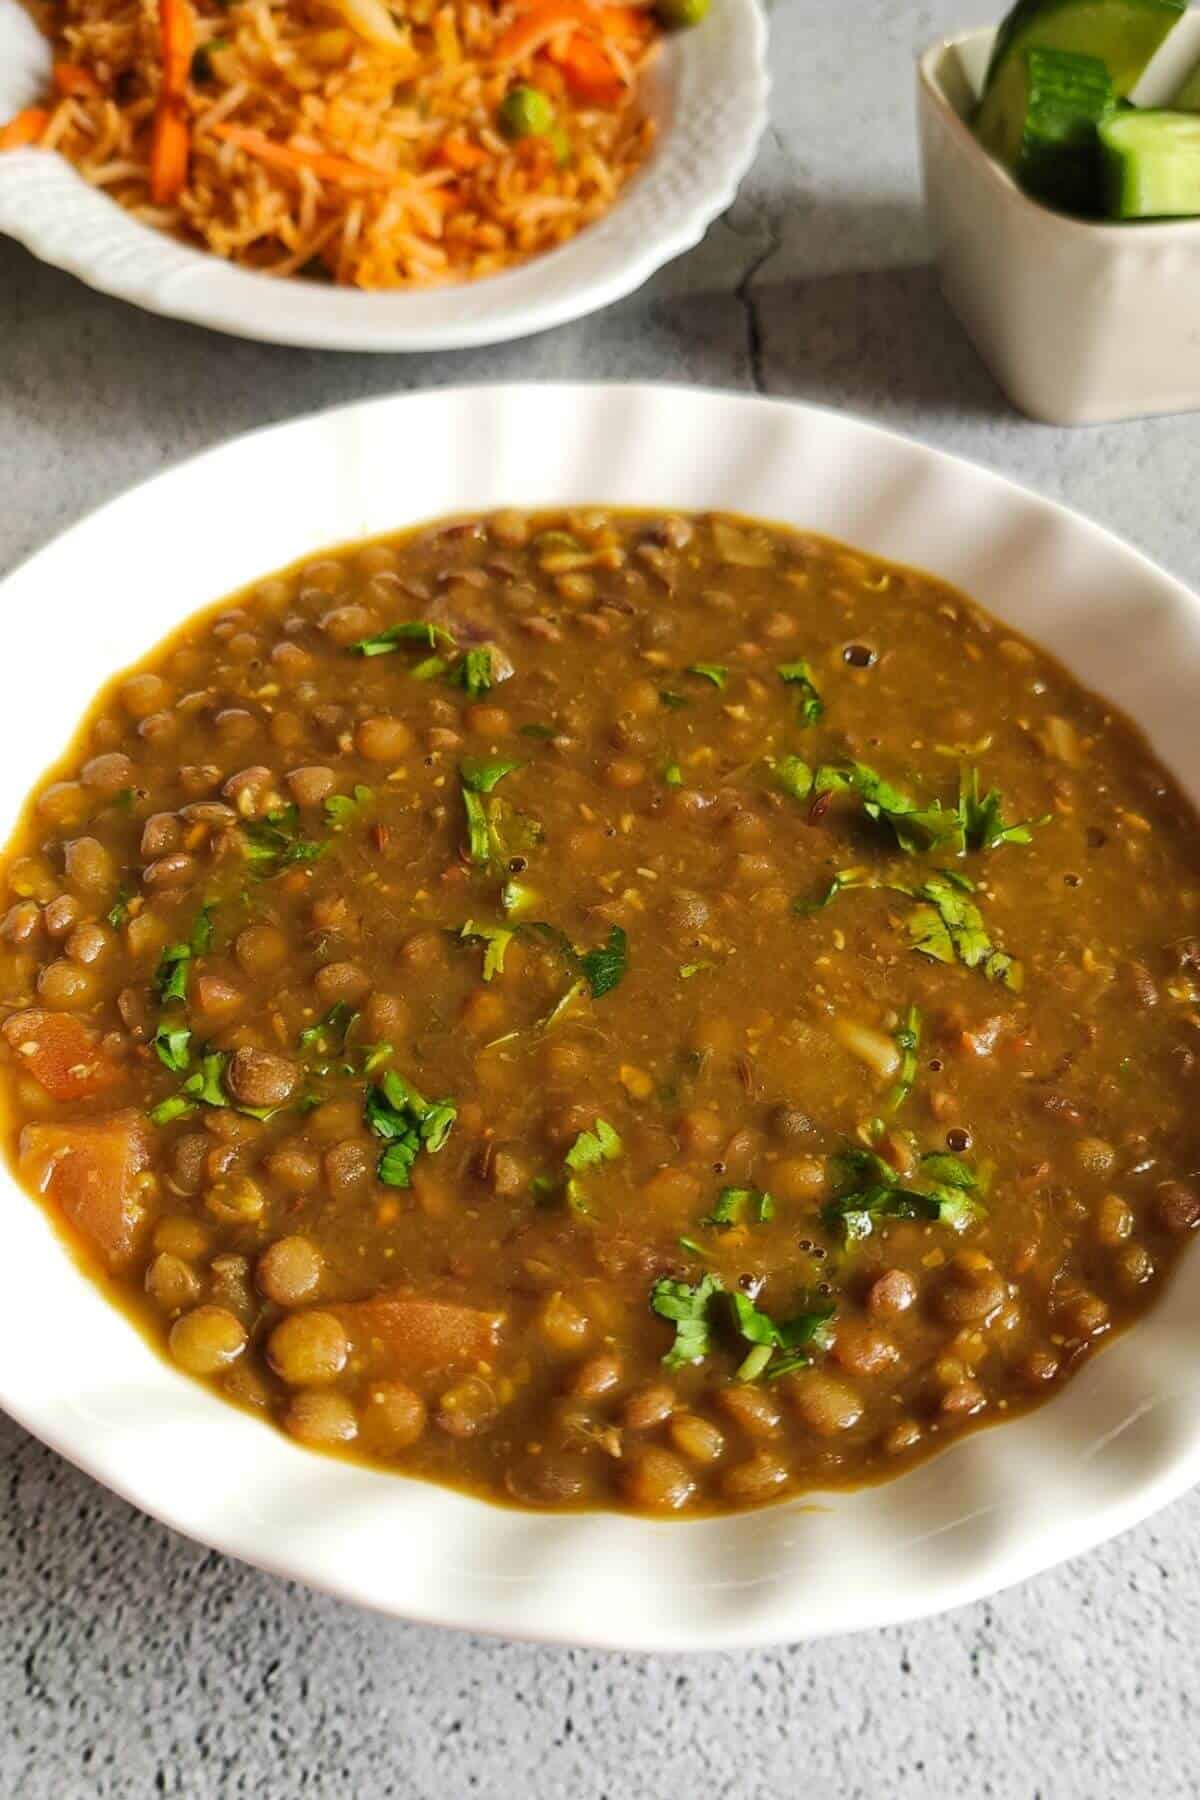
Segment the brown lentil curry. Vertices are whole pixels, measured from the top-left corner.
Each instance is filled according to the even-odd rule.
[[[34,796],[1,868],[0,1052],[9,1144],[21,1182],[43,1197],[95,1277],[179,1366],[299,1439],[515,1503],[697,1512],[876,1478],[1053,1392],[1098,1342],[1150,1304],[1200,1211],[1196,1052],[1200,1047],[1200,833],[1186,801],[1128,724],[1045,656],[941,583],[829,542],[740,519],[595,512],[458,520],[320,557],[205,613],[105,690],[64,762]]]

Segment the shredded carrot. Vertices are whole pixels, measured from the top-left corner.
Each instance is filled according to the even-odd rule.
[[[393,174],[370,168],[333,154],[303,150],[277,143],[255,128],[222,121],[208,128],[212,135],[236,145],[269,166],[288,172],[307,170],[329,182],[383,188],[404,184],[410,177],[404,173]]]
[[[49,122],[50,115],[44,108],[27,108],[14,116],[7,124],[0,128],[0,150],[16,149],[34,144],[41,136]]]
[[[83,98],[93,98],[102,93],[101,85],[91,71],[79,65],[66,62],[55,62],[53,69],[53,77],[56,89],[61,95]]]
[[[536,17],[540,26],[553,24],[556,31],[569,23],[631,51],[641,50],[653,32],[653,22],[648,13],[633,6],[589,4],[587,0],[509,0],[522,21]],[[515,26],[500,42],[500,54],[508,37],[515,37]]]
[[[460,134],[451,134],[444,139],[438,149],[436,160],[462,173],[468,173],[489,161],[489,153]]]
[[[170,96],[178,98],[185,94],[195,47],[195,26],[194,15],[189,0],[160,0],[160,38],[163,68],[162,73],[163,87]]]
[[[499,63],[517,62],[539,49],[552,38],[572,27],[600,30],[599,10],[586,4],[584,0],[537,0],[536,4],[514,22],[495,45],[494,54]]]
[[[150,174],[151,197],[157,205],[173,205],[186,184],[191,144],[187,99],[187,86],[195,44],[194,14],[188,0],[159,0],[162,71],[160,92],[151,143]]]
[[[603,48],[581,33],[575,33],[561,45],[552,43],[547,46],[547,55],[560,69],[573,97],[587,104],[608,108],[618,106],[624,94],[624,86],[617,68]]]

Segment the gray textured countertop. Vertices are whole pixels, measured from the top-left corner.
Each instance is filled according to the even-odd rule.
[[[204,1552],[132,1511],[0,1418],[5,1500],[0,1516],[0,1800],[75,1800],[87,1796],[287,1797],[587,1800],[690,1800],[698,1795],[1040,1800],[1153,1800],[1196,1792],[1195,1698],[1200,1661],[1200,1502],[1194,1495],[1110,1546],[1005,1595],[929,1623],[805,1648],[688,1660],[603,1656],[492,1643],[389,1623]],[[773,13],[774,125],[740,202],[700,248],[611,312],[519,345],[431,358],[350,357],[257,347],[145,316],[93,294],[0,243],[0,573],[90,508],[162,466],[253,425],[400,388],[509,377],[659,378],[759,390],[846,407],[997,467],[1097,517],[1195,584],[1200,582],[1200,431],[1195,416],[1068,433],[1029,424],[1009,411],[941,303],[926,259],[914,149],[911,56],[939,31],[986,21],[998,0],[858,1],[776,0]],[[105,605],[109,574],[100,570],[80,605]]]

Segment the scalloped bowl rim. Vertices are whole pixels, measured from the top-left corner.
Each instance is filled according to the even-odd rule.
[[[263,274],[243,268],[142,224],[89,184],[57,152],[15,150],[0,155],[0,229],[44,262],[71,274],[96,290],[164,316],[257,341],[311,348],[392,353],[465,348],[510,341],[584,316],[632,293],[662,266],[696,245],[714,220],[730,206],[757,150],[768,119],[767,23],[761,0],[722,0],[700,28],[669,37],[644,76],[647,107],[660,124],[660,140],[608,213],[564,245],[487,280],[416,291],[367,292]],[[18,0],[0,0],[0,120],[39,100],[49,78],[49,49]]]
[[[1184,1491],[1200,1476],[1200,1260],[1188,1257],[1151,1314],[1097,1357],[1038,1412],[969,1438],[893,1482],[722,1518],[663,1522],[612,1514],[537,1514],[503,1510],[455,1492],[311,1454],[168,1367],[78,1268],[42,1213],[2,1171],[13,1282],[0,1315],[0,1404],[32,1432],[126,1499],[193,1538],[259,1566],[399,1617],[521,1638],[636,1650],[718,1649],[790,1641],[913,1619],[991,1593],[1116,1534]],[[238,438],[144,484],[71,528],[0,584],[12,668],[54,670],[54,680],[16,682],[0,719],[0,831],[9,831],[23,796],[63,748],[99,677],[140,658],[184,617],[253,579],[322,548],[437,516],[492,507],[595,503],[740,510],[828,534],[941,575],[1041,642],[1135,717],[1194,798],[1200,797],[1200,741],[1192,723],[1200,662],[1200,600],[1134,550],[1079,516],[980,467],[859,421],[809,406],[679,387],[530,384],[441,390],[352,405]],[[90,604],[111,579],[120,604]],[[194,532],[194,518],[221,519],[222,531]]]

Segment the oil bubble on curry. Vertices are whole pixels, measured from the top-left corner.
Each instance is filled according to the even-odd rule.
[[[17,1179],[41,1198],[87,1268],[178,1366],[301,1441],[513,1504],[697,1513],[881,1479],[974,1427],[1027,1410],[1153,1301],[1200,1213],[1200,832],[1194,812],[1130,725],[1049,658],[938,581],[826,541],[738,518],[583,511],[456,520],[321,556],[204,613],[104,690],[64,760],[34,794],[0,868],[0,1091]]]

